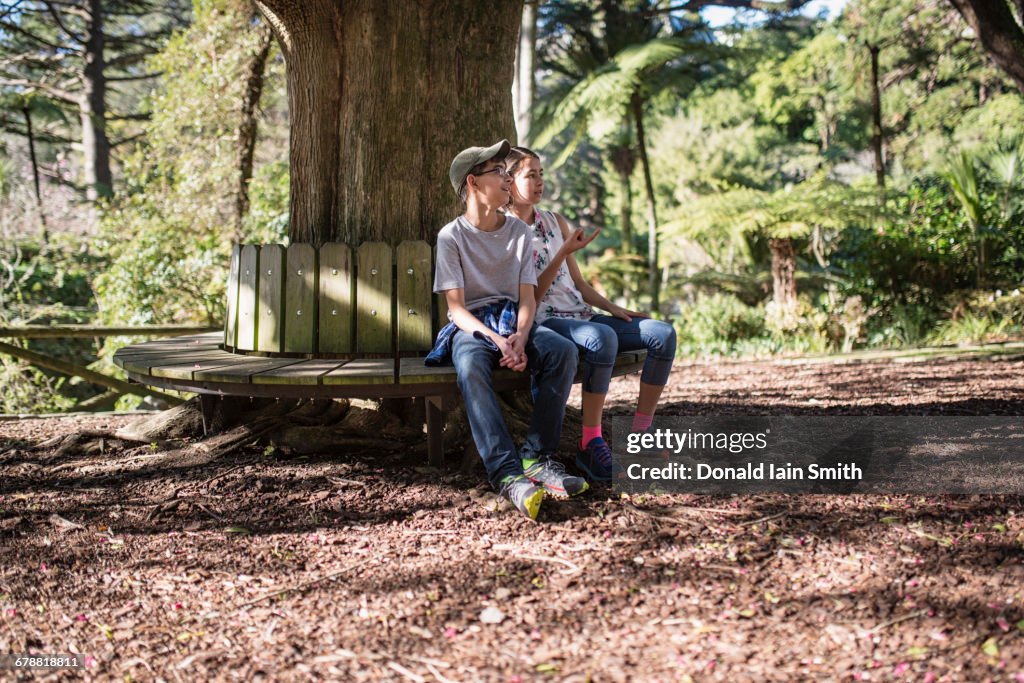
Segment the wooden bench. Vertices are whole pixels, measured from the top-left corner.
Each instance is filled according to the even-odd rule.
[[[115,352],[114,361],[134,381],[150,386],[197,393],[202,397],[204,420],[208,420],[218,396],[293,398],[425,398],[429,463],[442,465],[444,414],[458,395],[454,367],[425,367],[422,357],[431,349],[436,331],[448,321],[444,297],[433,295],[433,252],[428,243],[403,242],[394,249],[385,243],[365,243],[354,250],[345,244],[329,243],[316,250],[309,244],[236,246],[231,255],[224,331],[132,344]],[[497,368],[493,377],[496,391],[529,389],[531,375]],[[642,367],[646,352],[620,353],[615,369],[616,376],[637,371]]]

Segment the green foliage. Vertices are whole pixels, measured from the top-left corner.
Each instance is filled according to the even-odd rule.
[[[764,308],[760,306],[748,306],[731,294],[716,293],[701,297],[693,303],[684,304],[679,313],[676,324],[678,349],[680,354],[686,356],[715,355],[732,356],[774,352],[777,348],[767,329]]]
[[[771,355],[784,352],[799,353],[820,353],[829,349],[830,341],[827,332],[828,316],[812,306],[809,300],[802,297],[798,307],[796,324],[788,323],[785,329],[780,328],[780,322],[769,305],[749,306],[733,295],[725,293],[711,293],[681,305],[675,322],[679,352],[683,356],[717,355],[730,357]]]
[[[961,216],[956,201],[944,185],[933,178],[913,185],[904,193],[890,197],[886,221],[871,225],[853,226],[842,234],[838,241],[831,262],[844,276],[843,294],[861,296],[869,307],[884,310],[903,305],[938,307],[951,292],[971,286],[973,282],[973,252],[970,229]]]
[[[227,265],[232,243],[249,240],[276,241],[286,232],[287,174],[283,161],[260,167],[250,185],[250,214],[239,225],[236,206],[239,189],[238,138],[243,92],[262,35],[254,27],[251,6],[230,0],[196,0],[194,26],[175,35],[150,65],[163,73],[163,88],[152,97],[153,118],[147,126],[145,141],[124,164],[129,190],[106,210],[103,220],[104,233],[101,244],[112,263],[95,282],[103,319],[109,322],[154,323],[184,322],[219,323],[223,315]]]
[[[40,370],[22,361],[0,354],[0,414],[34,414],[66,411],[74,405],[74,400],[63,395],[59,392],[65,383],[65,378],[50,377]]]

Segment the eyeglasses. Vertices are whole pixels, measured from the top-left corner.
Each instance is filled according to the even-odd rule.
[[[476,176],[480,176],[492,173],[497,173],[501,177],[509,177],[509,174],[506,168],[502,166],[497,166],[493,168],[479,173],[472,174]]]

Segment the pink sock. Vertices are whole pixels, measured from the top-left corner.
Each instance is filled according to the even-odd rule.
[[[650,427],[653,422],[653,415],[648,415],[637,412],[634,417],[632,425],[632,431],[634,432],[643,431]]]
[[[600,424],[593,427],[583,426],[582,433],[581,448],[585,449],[590,442],[595,438],[602,437],[602,429]]]

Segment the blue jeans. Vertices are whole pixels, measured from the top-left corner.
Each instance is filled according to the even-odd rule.
[[[648,350],[641,376],[641,382],[663,387],[667,382],[676,351],[676,334],[672,325],[663,321],[636,317],[630,322],[607,315],[595,315],[589,320],[546,318],[542,324],[570,340],[583,352],[583,390],[590,393],[603,394],[607,393],[616,357],[619,352]]]
[[[578,363],[578,352],[573,344],[552,330],[534,325],[525,348],[528,360],[527,371],[532,375],[534,390],[534,410],[521,454],[517,450],[503,418],[492,380],[494,368],[499,367],[500,353],[491,349],[482,341],[459,329],[452,339],[452,360],[456,370],[458,386],[464,397],[467,415],[476,447],[481,456],[490,482],[497,489],[505,476],[523,474],[521,458],[546,458],[557,450],[565,409]]]

